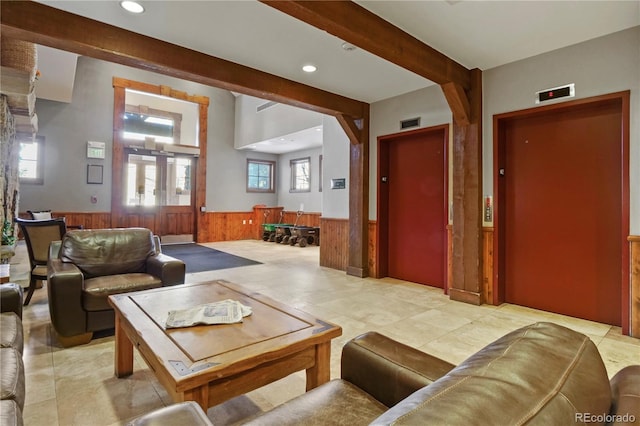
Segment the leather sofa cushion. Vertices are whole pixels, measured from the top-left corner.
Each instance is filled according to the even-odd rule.
[[[5,426],[23,426],[22,412],[17,404],[14,400],[2,400],[0,403],[0,425]]]
[[[18,405],[20,409],[24,409],[25,395],[25,381],[24,366],[20,352],[13,348],[0,348],[0,400],[14,400]]]
[[[417,391],[390,409],[371,424],[377,425],[436,424],[470,425],[474,424],[499,425],[525,424],[530,425],[575,424],[577,413],[601,414],[610,412],[611,391],[606,370],[596,347],[588,337],[558,325],[549,323],[538,323],[509,333],[470,357],[446,375],[430,385]]]
[[[145,228],[125,228],[121,229],[87,230],[68,231],[63,238],[59,255],[61,261],[75,264],[82,272],[85,278],[91,278],[104,275],[111,275],[135,272],[146,272],[146,259],[155,253],[155,246],[151,231]]]
[[[8,283],[0,284],[0,299],[1,303],[0,308],[0,312],[15,312],[21,320],[22,316],[23,306],[23,291],[21,286],[15,283],[10,282]]]
[[[612,395],[613,402],[610,414],[616,416],[611,419],[613,425],[636,424],[640,424],[640,365],[633,365],[625,367],[621,370],[611,379]],[[630,417],[636,418],[634,424],[630,419]]]
[[[17,349],[22,355],[24,343],[22,323],[18,315],[13,312],[5,312],[0,315],[0,347],[6,348],[5,347]]]
[[[347,381],[339,379],[335,379],[275,408],[244,424],[249,425],[289,425],[293,426],[302,425],[308,426],[332,424],[337,426],[341,425],[348,426],[367,425],[374,419],[386,411],[387,407],[366,393]]]
[[[112,309],[108,302],[109,295],[149,289],[161,287],[163,282],[158,278],[146,273],[130,273],[125,274],[102,276],[85,280],[82,295],[82,299],[83,308],[87,311],[95,311],[108,310]]]
[[[151,412],[135,419],[128,423],[127,426],[157,426],[162,425],[209,426],[214,426],[199,406],[194,401],[188,401],[171,405]]]

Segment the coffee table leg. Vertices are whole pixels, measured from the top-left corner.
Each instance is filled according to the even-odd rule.
[[[199,404],[206,414],[209,407],[209,391],[208,384],[204,384],[204,385],[185,391],[182,399],[186,401],[190,400],[194,401]]]
[[[115,373],[116,377],[124,377],[133,374],[133,345],[126,334],[122,327],[120,315],[116,313],[115,318]]]
[[[316,345],[315,350],[315,365],[312,367],[306,370],[306,391],[313,389],[329,381],[330,377],[330,360],[331,346],[329,341]]]

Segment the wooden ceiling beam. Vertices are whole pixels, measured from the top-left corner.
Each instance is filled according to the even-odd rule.
[[[330,115],[346,114],[356,118],[364,117],[369,104],[332,93],[222,59],[77,15],[31,1],[1,1],[0,6],[0,28],[3,37],[14,38],[112,62],[134,67],[174,77],[311,110]]]
[[[470,71],[460,64],[359,5],[351,1],[316,1],[260,0],[261,2],[365,50],[441,85],[452,81],[467,90],[471,87]]]

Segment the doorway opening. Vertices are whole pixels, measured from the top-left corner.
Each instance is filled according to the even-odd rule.
[[[448,125],[442,125],[378,138],[378,192],[377,196],[378,228],[377,242],[378,252],[377,264],[380,277],[390,277],[446,289],[447,267],[448,179]]]
[[[112,188],[112,227],[142,226],[150,229],[164,242],[187,242],[200,241],[198,232],[204,219],[199,207],[205,205],[206,183],[206,161],[198,160],[206,158],[208,98],[175,91],[166,86],[156,86],[115,77],[113,81],[114,91],[114,130]]]
[[[506,302],[623,327],[623,333],[628,333],[629,309],[629,263],[627,239],[629,232],[629,91],[494,116],[494,196],[496,237],[494,241],[494,304]]]

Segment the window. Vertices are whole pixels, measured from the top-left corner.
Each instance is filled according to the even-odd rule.
[[[144,141],[148,138],[153,138],[156,143],[180,144],[182,114],[155,109],[143,106],[129,105],[125,105],[124,124],[124,131],[123,135],[124,139],[131,140]]]
[[[275,192],[274,175],[275,161],[247,159],[247,192]]]
[[[19,155],[19,178],[21,183],[43,184],[44,166],[44,136],[39,136],[33,137],[30,135],[18,136],[17,136],[20,148]]]
[[[290,161],[291,171],[291,187],[290,192],[310,192],[310,156],[305,158],[295,159]]]
[[[126,156],[127,160],[125,180],[126,184],[125,198],[125,205],[132,206],[191,206],[191,180],[192,158],[188,157],[175,157],[141,154],[129,149]]]

